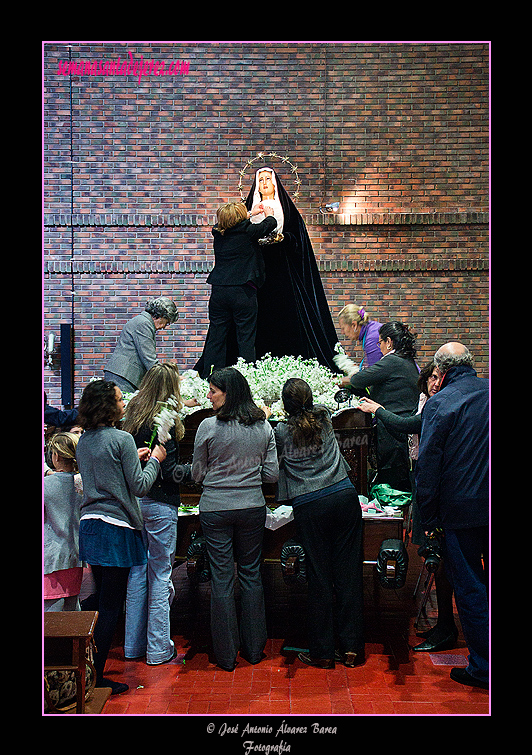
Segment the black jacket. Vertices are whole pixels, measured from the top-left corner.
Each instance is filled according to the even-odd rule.
[[[146,496],[158,502],[168,503],[177,507],[181,504],[179,482],[191,483],[190,464],[179,464],[179,448],[175,434],[175,427],[170,432],[171,437],[165,444],[167,455],[165,459],[160,465],[159,473],[152,487]],[[134,438],[137,448],[145,447],[149,444],[152,434],[152,428],[145,425]],[[145,462],[140,465],[146,466]],[[155,439],[155,446],[158,440]]]
[[[415,363],[412,359],[393,353],[387,355],[377,362],[353,375],[350,381],[350,386],[353,393],[359,396],[367,395],[366,388],[368,388],[371,399],[384,406],[386,410],[403,417],[410,415],[417,410],[419,399],[419,392],[418,383],[419,373]]]
[[[372,365],[360,371],[351,377],[350,386],[355,395],[366,395],[367,389],[371,399],[382,405],[390,412],[401,417],[411,416],[416,410],[419,403],[418,370],[413,359],[392,352]],[[401,437],[389,430],[376,413],[376,447],[378,482],[386,482],[397,489],[410,490],[408,445],[406,436]]]
[[[263,285],[265,278],[265,267],[261,251],[258,243],[258,239],[265,237],[275,229],[277,222],[271,215],[260,223],[254,224],[247,219],[222,233],[215,226],[212,230],[214,241],[215,266],[208,277],[207,282],[212,285],[241,285],[251,282],[258,288]]]
[[[463,365],[450,369],[446,374],[439,392],[427,401],[423,410],[419,454],[416,470],[417,499],[425,529],[431,531],[438,526],[451,529],[458,529],[485,526],[489,523],[489,383],[487,379],[478,378],[473,368]]]

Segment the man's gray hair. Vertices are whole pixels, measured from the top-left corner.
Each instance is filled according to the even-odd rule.
[[[178,317],[177,308],[171,299],[161,296],[162,297],[153,298],[149,300],[144,310],[149,313],[155,319],[162,317],[167,319],[169,323],[174,323]]]
[[[473,366],[473,357],[470,351],[464,345],[457,343],[451,343],[443,346],[437,351],[434,357],[434,362],[436,366],[442,373],[446,373],[450,369],[454,367],[464,365],[469,366]]]

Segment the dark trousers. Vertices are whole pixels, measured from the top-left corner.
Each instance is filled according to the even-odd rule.
[[[489,681],[489,612],[488,589],[489,531],[486,526],[466,529],[444,529],[443,543],[445,556],[445,567],[454,590],[455,601],[465,640],[470,654],[467,670],[470,675],[482,681]]]
[[[298,537],[305,551],[308,583],[308,619],[309,653],[312,658],[333,659],[336,647],[342,652],[364,653],[363,624],[363,593],[362,516],[358,496],[354,489],[350,488],[309,502],[294,506],[294,516]],[[335,633],[338,638],[338,647],[335,642]]]
[[[394,489],[408,492],[412,490],[410,471],[410,461],[407,441],[398,440],[389,432],[379,419],[377,422],[376,445],[377,469],[376,484],[387,484]]]
[[[234,666],[239,649],[246,659],[252,663],[259,663],[267,638],[267,634],[263,587],[260,569],[263,537],[266,518],[266,507],[262,507],[212,512],[200,512],[200,521],[206,542],[211,571],[211,629],[214,652],[219,666],[230,669]],[[240,630],[239,629],[235,596],[235,561],[239,580],[241,603]]]
[[[108,567],[97,565],[90,565],[96,587],[96,594],[90,597],[90,610],[98,610],[98,618],[94,632],[94,642],[96,649],[94,657],[94,664],[96,672],[96,686],[101,686],[105,665],[126,597],[130,567]],[[88,600],[83,605],[84,610],[89,610]]]
[[[255,362],[255,344],[258,310],[256,289],[247,285],[223,286],[213,285],[209,302],[209,329],[204,352],[204,378],[208,376],[214,370],[227,366],[227,345],[229,330],[235,325],[238,355],[248,362]]]

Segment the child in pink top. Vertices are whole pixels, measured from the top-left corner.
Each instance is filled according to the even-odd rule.
[[[79,436],[73,433],[61,432],[52,437],[49,448],[55,472],[45,477],[43,485],[44,505],[43,565],[44,569],[43,589],[44,611],[62,611],[79,610],[79,600],[83,571],[79,558],[79,533],[80,511],[82,499],[74,480],[77,469],[75,454]]]

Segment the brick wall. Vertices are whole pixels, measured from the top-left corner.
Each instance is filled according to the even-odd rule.
[[[238,197],[239,172],[260,150],[288,156],[303,183],[297,205],[306,221],[333,315],[349,300],[364,304],[375,320],[400,319],[413,325],[419,335],[419,362],[427,361],[440,344],[451,339],[463,340],[473,350],[480,375],[488,375],[488,82],[489,44],[270,43],[78,44],[44,44],[44,333],[58,336],[61,321],[74,324],[75,399],[91,376],[98,375],[125,321],[142,309],[148,297],[165,293],[176,301],[180,315],[178,323],[157,337],[160,358],[176,358],[183,369],[192,367],[201,352],[206,331],[209,288],[205,282],[212,263],[211,227],[218,204]],[[44,380],[51,404],[60,405],[60,372],[45,366]],[[272,160],[288,192],[296,189],[290,165]],[[324,215],[318,210],[326,198],[340,201],[339,215]],[[242,179],[245,195],[251,186],[253,168]]]

